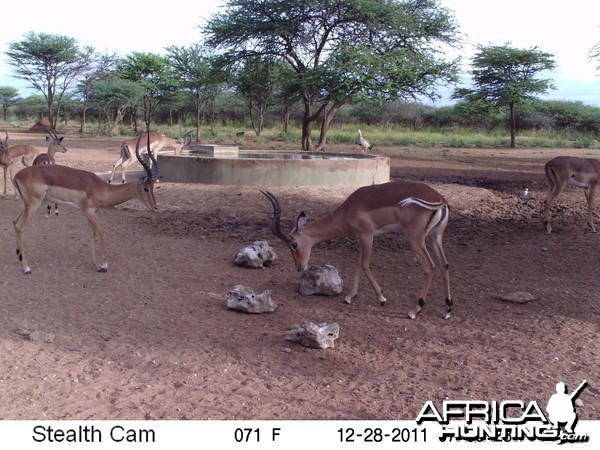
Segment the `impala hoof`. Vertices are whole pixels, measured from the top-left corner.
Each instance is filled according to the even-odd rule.
[[[108,271],[108,267],[106,266],[102,266],[98,268],[98,272],[105,273]]]
[[[416,317],[416,313],[413,311],[409,311],[408,316],[408,318],[413,319],[417,318]]]
[[[33,274],[32,273],[31,269],[28,269],[24,271],[24,274],[29,275]]]
[[[347,296],[343,299],[342,303],[347,304],[351,304],[352,298],[353,297]]]
[[[446,321],[447,320],[451,317],[451,314],[452,313],[448,312],[444,314],[443,317]]]

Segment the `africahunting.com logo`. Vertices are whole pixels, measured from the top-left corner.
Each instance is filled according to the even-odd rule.
[[[576,389],[568,394],[566,384],[559,382],[556,386],[556,391],[550,398],[546,406],[546,415],[535,400],[527,403],[519,400],[511,400],[499,402],[452,400],[444,400],[439,410],[432,401],[426,401],[416,420],[417,424],[428,422],[436,422],[443,426],[439,436],[440,441],[525,441],[557,441],[561,443],[589,441],[589,435],[575,433],[575,427],[578,419],[574,401],[588,384],[585,379]]]

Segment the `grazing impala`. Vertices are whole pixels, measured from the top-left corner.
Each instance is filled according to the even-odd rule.
[[[164,134],[152,132],[148,134],[143,134],[143,141],[146,141],[149,137],[150,147],[154,155],[158,155],[158,152],[164,147],[174,147],[176,154],[179,155],[184,147],[188,146],[191,141],[191,131],[186,133],[182,139],[175,139],[166,137]],[[135,155],[132,154],[131,149],[135,146],[137,138],[132,138],[122,143],[120,157],[113,167],[111,175],[108,182],[111,183],[114,177],[117,168],[121,166],[122,176],[122,183],[126,183],[125,172],[125,168],[132,164],[134,161]]]
[[[97,209],[112,207],[134,198],[138,199],[150,209],[158,210],[153,191],[153,183],[158,174],[158,165],[151,169],[139,155],[140,135],[135,146],[135,154],[146,171],[146,176],[137,181],[119,185],[110,185],[93,173],[59,165],[37,165],[23,169],[14,178],[15,185],[24,202],[24,210],[14,222],[18,256],[25,274],[30,274],[31,270],[25,255],[23,233],[26,226],[34,213],[45,200],[60,204],[79,208],[89,221],[91,233],[92,260],[99,272],[106,272],[108,267],[106,252],[104,231],[96,215]],[[96,260],[95,238],[99,238],[100,248],[100,261]]]
[[[369,267],[373,246],[374,236],[392,231],[399,231],[404,233],[414,254],[424,271],[425,278],[422,284],[416,309],[409,312],[409,318],[415,318],[425,304],[425,300],[436,267],[425,245],[426,236],[430,240],[436,261],[442,273],[448,310],[443,317],[449,318],[453,307],[450,290],[448,265],[442,245],[443,234],[448,222],[449,208],[443,196],[426,184],[406,181],[395,181],[388,183],[363,187],[351,194],[336,210],[317,220],[308,223],[303,211],[297,217],[295,226],[288,235],[280,229],[281,207],[279,201],[272,193],[261,191],[270,201],[273,207],[272,232],[286,243],[291,251],[297,270],[304,271],[308,265],[312,247],[318,243],[335,238],[346,236],[358,239],[360,244],[360,250],[351,291],[346,295],[344,302],[349,304],[357,293],[361,267],[364,271],[382,306],[386,300]]]
[[[4,141],[0,141],[0,165],[2,165],[4,173],[4,196],[7,192],[7,183],[9,175],[12,182],[14,177],[13,172],[13,167],[20,162],[27,167],[31,166],[39,151],[37,148],[30,145],[24,144],[9,146],[9,137],[7,132],[5,131],[6,136]],[[15,189],[15,195],[18,196],[18,195]]]
[[[550,222],[550,206],[552,202],[562,191],[568,185],[583,188],[588,205],[588,223],[591,228],[592,232],[596,232],[593,221],[593,204],[596,185],[600,182],[600,161],[593,159],[585,159],[576,157],[564,156],[559,156],[547,162],[545,166],[545,172],[549,186],[549,188],[545,202],[545,225],[548,235],[552,230]]]

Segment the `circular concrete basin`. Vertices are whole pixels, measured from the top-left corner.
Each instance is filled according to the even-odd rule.
[[[264,186],[337,185],[367,185],[384,183],[390,180],[390,167],[389,158],[371,155],[335,153],[316,153],[306,152],[239,150],[235,147],[204,145],[192,147],[178,156],[172,153],[158,154],[158,160],[162,181],[212,184]]]

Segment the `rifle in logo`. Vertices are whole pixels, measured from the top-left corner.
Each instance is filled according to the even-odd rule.
[[[575,409],[574,402],[583,389],[587,386],[587,380],[584,380],[571,394],[567,394],[567,390],[566,385],[562,382],[557,383],[556,388],[556,393],[552,395],[546,408],[548,414],[548,418],[555,428],[559,429],[561,424],[565,424],[564,429],[566,433],[570,434],[574,433],[573,429],[578,419]]]

